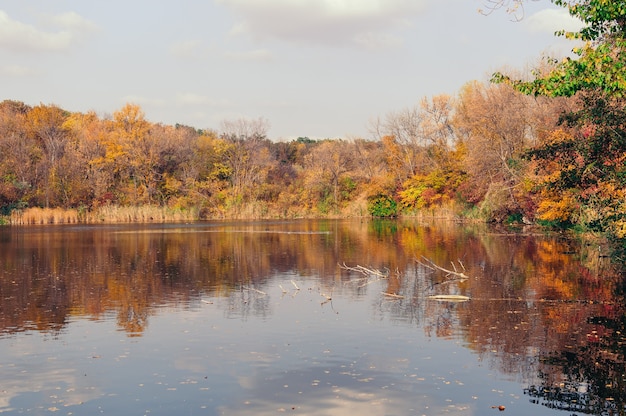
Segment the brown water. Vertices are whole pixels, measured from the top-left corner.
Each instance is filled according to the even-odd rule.
[[[447,223],[429,226],[412,221],[293,221],[285,222],[205,222],[192,224],[0,228],[0,413],[19,414],[273,415],[279,413],[306,415],[480,415],[499,413],[498,405],[509,415],[623,414],[626,401],[623,282],[598,247],[557,236],[504,233]],[[465,296],[467,301],[435,300],[432,295]]]

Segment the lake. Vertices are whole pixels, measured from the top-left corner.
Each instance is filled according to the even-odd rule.
[[[276,415],[539,415],[626,414],[624,281],[600,246],[559,235],[545,235],[442,222],[339,220],[247,222],[203,222],[184,224],[19,227],[0,227],[0,413],[40,415]]]

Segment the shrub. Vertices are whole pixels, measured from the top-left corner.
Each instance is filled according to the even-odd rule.
[[[369,198],[367,206],[368,212],[372,217],[383,218],[396,217],[398,213],[397,204],[395,200],[389,196],[385,195],[378,195]]]

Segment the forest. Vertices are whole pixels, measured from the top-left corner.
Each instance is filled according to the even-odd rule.
[[[341,139],[313,140],[303,137],[287,142],[272,141],[267,136],[269,122],[263,119],[223,121],[220,131],[202,130],[180,125],[169,126],[147,121],[139,105],[128,104],[109,117],[101,118],[93,113],[71,113],[53,105],[28,106],[20,102],[6,101],[0,103],[0,147],[3,157],[0,163],[0,196],[5,215],[31,207],[92,211],[107,206],[156,206],[193,213],[200,218],[242,218],[324,216],[392,216],[415,213],[421,210],[449,208],[452,212],[498,221],[518,216],[533,221],[535,217],[568,221],[565,211],[554,214],[532,185],[540,183],[531,162],[523,160],[523,152],[534,143],[544,141],[561,129],[557,125],[559,115],[566,107],[575,105],[573,100],[535,99],[516,92],[509,86],[475,82],[467,85],[457,98],[438,96],[423,100],[417,106],[386,115],[372,124],[375,139]]]
[[[490,81],[470,81],[454,96],[442,95],[419,98],[414,106],[396,110],[369,121],[370,137],[331,138],[317,141],[304,136],[290,141],[276,141],[267,136],[271,122],[263,118],[224,120],[217,129],[201,129],[184,125],[167,125],[147,120],[140,106],[128,103],[111,115],[68,111],[53,104],[29,105],[12,99],[0,102],[0,222],[13,224],[26,223],[165,220],[179,219],[272,218],[433,215],[486,221],[576,228],[583,231],[600,231],[620,241],[626,238],[626,70],[626,2],[568,1],[553,0],[587,24],[579,33],[560,33],[584,46],[573,48],[574,58],[540,60],[530,76],[495,73]],[[493,8],[524,5],[521,1],[491,1]]]

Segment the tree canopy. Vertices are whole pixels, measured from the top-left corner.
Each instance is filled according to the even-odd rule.
[[[626,90],[626,0],[581,0],[577,1],[559,0],[551,0],[554,4],[567,8],[569,14],[583,22],[583,27],[577,32],[560,31],[555,34],[577,41],[578,45],[572,49],[574,57],[567,57],[559,61],[555,59],[550,60],[551,68],[547,73],[538,70],[534,72],[535,78],[531,80],[518,80],[500,72],[493,74],[493,81],[511,84],[519,91],[526,94],[554,96],[572,96],[581,91],[597,89],[608,95],[622,97]],[[491,7],[503,7],[510,4],[514,5],[511,10],[521,7],[523,0],[491,2]]]

